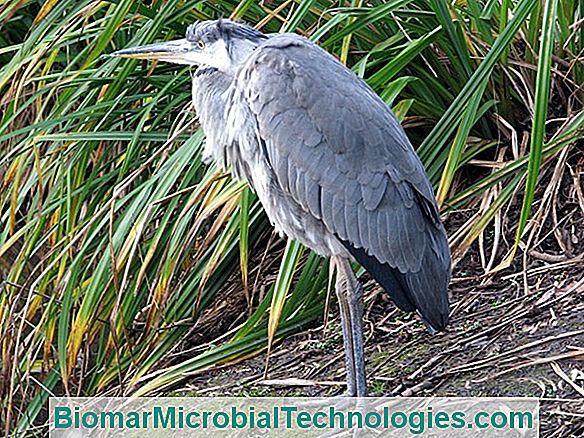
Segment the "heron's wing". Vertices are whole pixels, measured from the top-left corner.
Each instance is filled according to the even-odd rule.
[[[323,221],[329,231],[335,234],[356,258],[387,290],[399,306],[406,310],[418,309],[424,318],[435,328],[441,328],[447,323],[448,311],[447,286],[450,274],[450,256],[444,230],[439,217],[433,193],[422,166],[400,125],[383,101],[363,82],[325,51],[297,35],[282,35],[269,40],[249,59],[237,80],[250,110],[257,118],[257,127],[263,150],[283,191],[291,196],[305,210]]]

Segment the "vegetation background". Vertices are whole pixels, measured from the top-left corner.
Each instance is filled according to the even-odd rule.
[[[0,4],[0,425],[5,436],[43,435],[48,395],[144,395],[164,392],[189,376],[270,350],[273,341],[301,332],[327,315],[328,262],[274,236],[255,196],[243,185],[201,164],[201,148],[204,138],[190,104],[190,68],[106,57],[116,49],[181,37],[192,21],[223,17],[242,20],[267,33],[293,31],[311,38],[353,69],[395,110],[426,166],[445,217],[450,221],[451,247],[458,274],[472,260],[476,273],[483,279],[505,270],[527,267],[528,253],[565,224],[555,210],[560,198],[584,213],[584,196],[581,188],[584,82],[584,8],[580,0],[374,0],[200,1],[162,0],[58,1],[8,0]],[[560,235],[551,260],[582,261]],[[521,288],[535,293],[525,274]]]

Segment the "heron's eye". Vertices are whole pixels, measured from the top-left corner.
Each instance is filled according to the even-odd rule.
[[[199,41],[196,41],[197,47],[200,49],[204,49],[205,47],[205,43],[201,40],[197,40]]]

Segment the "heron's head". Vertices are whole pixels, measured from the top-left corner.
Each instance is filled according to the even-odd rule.
[[[114,52],[111,56],[130,58],[159,60],[179,64],[213,67],[225,73],[232,73],[250,54],[258,45],[268,37],[262,33],[246,25],[228,20],[199,21],[188,27],[185,38],[183,39],[129,48]]]

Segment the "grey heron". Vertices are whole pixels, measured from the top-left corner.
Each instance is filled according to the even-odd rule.
[[[336,270],[336,291],[339,303],[344,343],[348,396],[366,396],[362,287],[352,270],[351,261],[358,261],[388,293],[399,308],[419,314],[431,331],[443,329],[448,321],[449,307],[447,290],[451,269],[451,260],[445,231],[441,222],[432,187],[421,163],[400,124],[389,108],[366,83],[331,55],[304,37],[291,33],[269,36],[246,25],[228,20],[200,21],[189,26],[184,39],[130,48],[114,52],[113,56],[156,60],[198,66],[192,81],[193,104],[207,138],[203,157],[230,171],[234,177],[246,180],[256,193],[274,227],[279,233],[299,241],[320,255],[329,257]]]

